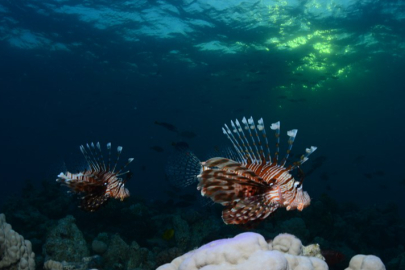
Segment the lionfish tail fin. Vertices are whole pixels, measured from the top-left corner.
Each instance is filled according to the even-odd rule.
[[[253,117],[247,119],[244,116],[240,123],[238,119],[231,121],[231,129],[225,124],[223,129],[223,132],[232,143],[235,149],[239,155],[245,165],[248,163],[261,164],[266,162],[270,162],[270,150],[266,133],[264,126],[264,123],[262,118],[255,124]],[[263,137],[265,145],[266,153],[262,143],[260,137]]]
[[[314,146],[309,147],[311,148],[306,148],[305,154],[302,155],[299,161],[294,162],[293,167],[292,165],[289,169],[289,171],[291,171],[299,167],[305,162],[308,160],[309,155],[310,155],[318,148]]]
[[[256,196],[252,196],[236,202],[232,205],[226,208],[222,212],[222,217],[223,221],[227,224],[244,224],[258,220],[263,220],[276,211],[279,205],[268,200],[265,194],[261,194]]]
[[[202,171],[201,161],[190,151],[178,151],[174,154],[169,157],[168,162],[166,166],[165,171],[169,183],[176,187],[186,187],[194,183],[197,183],[198,179],[197,177]]]
[[[291,152],[291,150],[293,146],[294,141],[298,131],[297,129],[294,129],[287,132],[288,137],[289,135],[288,144],[288,148],[286,152],[286,156],[284,157],[282,163],[281,161],[281,166],[285,166],[286,163],[288,159]]]

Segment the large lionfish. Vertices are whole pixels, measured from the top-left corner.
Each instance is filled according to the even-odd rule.
[[[259,120],[256,126],[252,117],[249,119],[243,118],[240,124],[239,120],[231,121],[231,129],[226,125],[222,128],[223,132],[231,142],[236,151],[227,151],[226,157],[213,157],[203,163],[189,151],[179,154],[169,162],[166,171],[169,179],[175,186],[187,186],[198,180],[197,190],[201,190],[201,194],[224,206],[222,217],[226,224],[243,224],[253,221],[263,220],[280,207],[284,207],[288,210],[297,209],[301,211],[310,204],[310,198],[307,192],[303,191],[303,174],[300,167],[317,148],[313,146],[306,149],[306,153],[299,160],[286,167],[286,163],[289,156],[297,133],[296,128],[287,132],[289,145],[286,156],[279,162],[280,122],[273,123],[270,129],[275,130],[276,144],[276,150],[272,158],[271,155],[263,119]],[[290,172],[298,168],[299,180],[294,179]],[[262,136],[264,143],[260,141]]]
[[[80,208],[86,211],[92,212],[97,210],[111,198],[119,199],[122,200],[130,195],[128,190],[125,186],[126,181],[128,181],[131,175],[130,171],[123,172],[124,168],[133,161],[133,158],[129,158],[126,164],[116,171],[116,168],[123,148],[118,145],[115,161],[111,165],[111,143],[107,143],[108,155],[108,163],[106,164],[101,150],[100,143],[92,143],[85,146],[81,145],[80,149],[88,164],[88,169],[78,173],[62,172],[58,175],[56,181],[70,188],[73,193],[79,194],[83,194]],[[127,175],[125,179],[119,177],[123,175]]]

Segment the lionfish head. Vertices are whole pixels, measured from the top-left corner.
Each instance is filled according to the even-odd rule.
[[[307,192],[302,189],[302,185],[297,185],[296,189],[296,193],[293,200],[292,200],[286,208],[288,210],[292,210],[296,209],[300,211],[302,211],[302,210],[310,205],[311,199]]]
[[[122,201],[126,198],[130,196],[129,190],[122,185],[119,189],[117,193],[114,196],[115,199],[120,199]]]

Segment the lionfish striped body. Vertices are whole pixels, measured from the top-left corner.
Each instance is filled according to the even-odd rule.
[[[82,172],[76,173],[67,172],[65,173],[61,172],[56,180],[58,182],[70,188],[72,193],[82,194],[81,208],[86,211],[92,212],[97,210],[111,198],[119,199],[122,200],[130,195],[128,190],[125,186],[126,181],[129,180],[131,173],[128,171],[123,172],[123,170],[127,165],[133,161],[133,158],[128,159],[128,162],[120,169],[117,172],[116,169],[122,149],[121,145],[117,147],[117,153],[114,164],[111,164],[111,143],[107,143],[108,155],[108,162],[106,165],[99,142],[96,144],[92,143],[85,146],[80,146],[80,149],[88,164],[88,168]],[[122,175],[126,175],[125,179],[121,178]]]
[[[198,188],[203,196],[211,198],[214,202],[222,204],[225,208],[222,213],[222,218],[226,224],[244,224],[252,221],[263,220],[280,207],[284,207],[288,210],[297,209],[301,211],[310,204],[310,198],[307,192],[303,191],[302,186],[303,178],[296,181],[290,172],[299,168],[307,160],[309,155],[316,150],[316,146],[306,149],[306,154],[302,156],[300,160],[287,167],[285,166],[298,130],[287,131],[289,145],[286,157],[280,162],[278,161],[279,151],[280,122],[272,124],[270,129],[275,130],[276,141],[276,150],[272,158],[262,118],[255,124],[252,118],[248,120],[243,117],[242,124],[237,120],[235,122],[231,121],[231,129],[225,124],[223,132],[232,143],[235,151],[228,151],[226,157],[215,157],[197,164],[198,159],[192,155],[186,163],[186,168],[181,172],[176,172],[182,165],[170,165],[167,171],[169,179],[178,184],[183,183],[191,184],[193,178],[198,180]],[[191,176],[198,171],[196,177]]]

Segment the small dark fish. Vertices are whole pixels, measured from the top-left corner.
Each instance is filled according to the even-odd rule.
[[[178,142],[172,142],[172,144],[171,144],[175,149],[179,151],[183,151],[189,149],[189,145],[185,142],[182,141]]]
[[[150,148],[150,149],[155,151],[158,152],[163,152],[164,150],[162,147],[158,146],[153,146],[151,147]]]
[[[240,113],[244,111],[244,109],[243,108],[240,108],[233,110],[233,112],[238,113]]]
[[[170,131],[178,133],[177,127],[176,127],[173,125],[165,122],[161,122],[155,121],[154,123],[157,125],[161,126],[165,128]]]
[[[180,136],[186,138],[191,139],[196,137],[197,135],[196,133],[189,131],[184,131],[180,133]]]
[[[287,99],[287,96],[283,95],[281,95],[277,97],[279,98],[277,99]]]
[[[383,184],[379,185],[380,189],[387,189],[387,185]]]
[[[145,171],[146,169],[146,165],[143,165],[140,167],[141,171]]]
[[[370,173],[365,173],[363,174],[366,178],[371,179],[372,179],[372,174]]]
[[[326,186],[326,190],[331,191],[332,189],[330,185],[329,184]]]

